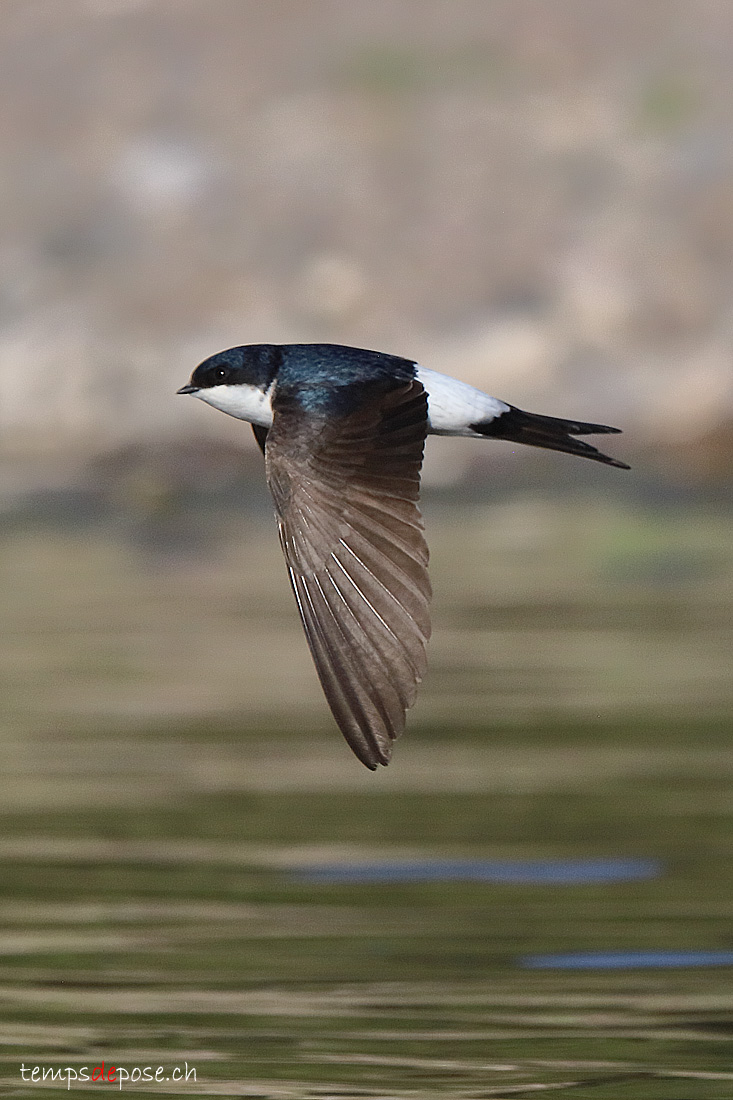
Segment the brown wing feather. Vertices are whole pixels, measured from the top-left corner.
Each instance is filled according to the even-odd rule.
[[[323,689],[337,723],[358,758],[371,769],[389,762],[392,741],[403,731],[406,711],[415,701],[417,687],[426,669],[426,644],[430,634],[428,552],[418,507],[419,479],[427,427],[427,396],[416,380],[369,403],[355,413],[337,419],[306,415],[296,403],[277,402],[266,445],[267,478],[275,501],[281,541],[304,628]]]

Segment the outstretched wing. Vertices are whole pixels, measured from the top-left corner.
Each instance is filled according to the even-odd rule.
[[[366,401],[357,411],[336,418],[306,411],[297,399],[274,396],[273,421],[265,446],[267,478],[276,506],[280,538],[305,632],[325,695],[338,725],[358,758],[370,769],[389,762],[392,742],[404,729],[406,709],[412,705],[426,666],[426,644],[430,634],[428,552],[418,507],[419,479],[427,427],[427,397],[421,384],[416,381]]]

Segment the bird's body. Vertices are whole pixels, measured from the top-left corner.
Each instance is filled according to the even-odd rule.
[[[331,344],[246,345],[221,352],[202,362],[179,393],[188,393],[237,418],[250,422],[265,456],[267,480],[274,498],[281,542],[293,589],[316,668],[334,717],[356,755],[370,768],[389,763],[392,741],[403,730],[406,710],[413,703],[426,666],[425,650],[430,631],[428,553],[417,503],[425,437],[430,434],[501,438],[587,457],[606,464],[627,468],[576,437],[588,434],[617,432],[613,427],[528,414],[466,384],[397,356]]]

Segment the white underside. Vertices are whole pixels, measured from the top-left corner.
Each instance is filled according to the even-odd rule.
[[[416,364],[416,376],[428,393],[429,434],[475,436],[469,425],[482,421],[489,421],[511,408],[507,404],[465,383]],[[209,405],[238,419],[269,428],[273,418],[271,400],[274,384],[264,393],[255,386],[239,384],[215,386],[199,390],[195,396]]]
[[[465,383],[416,364],[416,377],[423,385],[428,395],[429,433],[443,435],[476,436],[468,425],[482,421],[489,421],[509,410],[510,406]]]

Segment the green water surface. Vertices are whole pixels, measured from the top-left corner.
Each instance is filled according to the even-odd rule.
[[[460,589],[448,552],[450,525],[435,532],[436,634],[424,695],[390,768],[373,775],[359,766],[328,721],[291,610],[275,546],[258,542],[221,558],[207,581],[199,564],[144,564],[115,540],[14,536],[5,543],[1,578],[7,595],[8,629],[1,646],[4,782],[0,805],[0,1091],[8,1097],[67,1092],[64,1082],[23,1082],[25,1068],[163,1067],[161,1081],[133,1086],[139,1096],[208,1095],[274,1098],[504,1098],[549,1092],[576,1097],[687,1100],[733,1097],[733,969],[527,971],[517,964],[524,955],[580,951],[732,949],[733,945],[733,754],[730,750],[731,554],[720,523],[641,538],[638,518],[620,516],[614,540],[591,534],[570,562],[563,532],[546,531],[538,544],[504,545],[485,522],[486,559],[466,562]],[[515,886],[460,882],[357,885],[309,884],[299,873],[316,863],[435,857],[487,859],[637,857],[661,861],[663,873],[646,881],[601,885]],[[659,549],[670,542],[689,571],[668,584]],[[233,591],[237,553],[257,562],[259,571]],[[197,1077],[176,1083],[172,1071],[187,1064]]]

